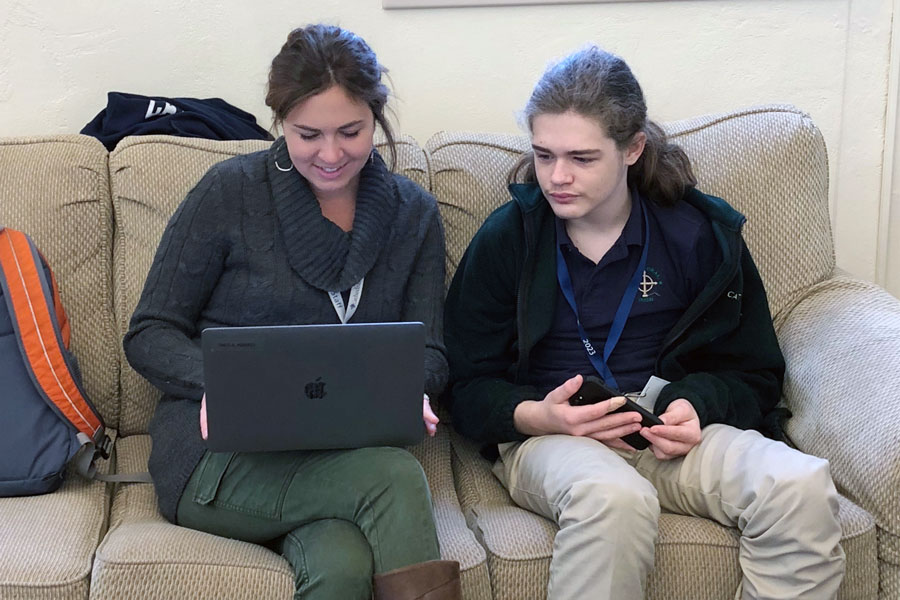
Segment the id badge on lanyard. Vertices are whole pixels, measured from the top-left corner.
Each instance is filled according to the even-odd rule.
[[[607,384],[614,388],[618,389],[618,385],[607,363],[621,335],[633,304],[646,265],[649,245],[649,224],[646,208],[642,211],[644,226],[644,243],[641,256],[637,267],[631,277],[616,312],[601,356],[589,338],[581,322],[574,294],[574,290],[566,262],[558,243],[557,245],[557,276],[561,290],[563,294],[575,315],[580,337],[590,360],[595,369]]]
[[[357,309],[362,292],[364,283],[364,278],[352,286],[346,308],[341,293],[329,290],[328,294],[337,315],[342,324],[346,324],[353,315]]]

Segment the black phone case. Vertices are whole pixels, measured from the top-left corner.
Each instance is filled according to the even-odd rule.
[[[601,380],[594,376],[586,376],[578,391],[569,400],[570,405],[585,405],[592,404],[623,394],[608,386]],[[646,428],[655,425],[660,425],[664,424],[659,418],[626,397],[626,403],[609,414],[633,411],[642,415],[641,425]],[[649,446],[651,442],[636,432],[620,438],[636,450],[643,450]]]
[[[596,403],[622,394],[622,393],[608,386],[601,380],[594,376],[585,376],[580,388],[569,400],[570,405],[587,405]]]

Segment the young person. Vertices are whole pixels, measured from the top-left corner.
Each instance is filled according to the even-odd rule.
[[[205,400],[199,337],[204,327],[351,322],[422,321],[427,329],[423,418],[431,436],[438,422],[427,400],[446,386],[447,366],[441,328],[444,264],[443,232],[435,199],[411,181],[391,173],[372,143],[377,123],[383,129],[394,156],[393,135],[384,114],[388,93],[376,55],[359,36],[336,27],[314,25],[292,31],[272,63],[266,100],[284,134],[268,150],[227,160],[211,168],[178,208],[164,232],[123,346],[130,364],[164,393],[149,428],[153,443],[149,466],[164,517],[179,525],[275,547],[290,561],[296,574],[296,599],[365,599],[374,598],[411,599],[430,591],[436,599],[459,598],[458,563],[440,559],[428,485],[419,462],[405,450],[394,448],[262,453],[211,453],[204,448]]]
[[[548,596],[553,599],[602,598],[641,599],[652,566],[660,510],[704,517],[741,530],[742,598],[822,599],[835,597],[844,569],[837,497],[826,462],[761,435],[780,436],[778,404],[785,370],[760,277],[740,233],[745,218],[722,200],[698,192],[687,156],[647,116],[642,90],[625,62],[592,45],[551,66],[538,82],[524,112],[533,148],[513,174],[526,182],[510,185],[512,200],[490,215],[468,247],[451,285],[445,307],[445,338],[449,355],[453,422],[459,432],[500,451],[493,470],[516,503],[558,523],[551,564]],[[569,403],[589,374],[621,392],[608,400],[580,406]],[[639,392],[664,424],[644,428],[637,412],[610,413],[626,403],[622,393]],[[636,432],[651,445],[640,452],[619,438]]]

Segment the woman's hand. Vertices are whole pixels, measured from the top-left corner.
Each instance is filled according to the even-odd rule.
[[[423,394],[423,418],[428,435],[432,437],[436,434],[436,430],[439,419],[431,409],[428,394]]]
[[[701,430],[697,413],[689,401],[683,398],[679,398],[672,402],[660,417],[664,424],[645,428],[641,431],[641,435],[652,443],[651,450],[659,460],[668,460],[683,456],[701,441]]]
[[[208,437],[207,417],[206,406],[206,397],[204,392],[201,402],[200,413],[200,426],[201,436],[205,441]]]
[[[581,386],[583,380],[581,375],[577,375],[548,393],[542,401],[524,401],[517,406],[514,413],[515,428],[526,435],[566,434],[577,436],[590,437],[612,447],[633,451],[633,448],[620,440],[622,436],[640,431],[641,415],[635,412],[607,414],[625,404],[625,398],[621,396],[588,405],[576,406],[569,405],[569,398],[576,393]]]

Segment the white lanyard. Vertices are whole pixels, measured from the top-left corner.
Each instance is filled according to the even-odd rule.
[[[338,317],[342,324],[347,323],[357,309],[363,288],[364,277],[352,287],[350,292],[348,304],[345,310],[344,302],[340,292],[329,291],[328,294],[336,312]]]

